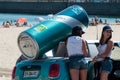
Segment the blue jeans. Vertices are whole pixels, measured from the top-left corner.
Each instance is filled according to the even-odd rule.
[[[87,69],[87,62],[84,58],[84,56],[72,56],[68,59],[70,60],[69,68],[72,69],[76,69],[80,70]]]
[[[112,62],[112,60],[108,58],[108,59],[103,60],[101,70],[103,72],[109,72],[110,73],[111,72],[113,67]]]

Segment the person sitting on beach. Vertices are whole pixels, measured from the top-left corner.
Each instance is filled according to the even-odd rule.
[[[11,24],[10,23],[9,21],[5,21],[7,22],[3,22],[3,27],[5,28],[9,28]]]

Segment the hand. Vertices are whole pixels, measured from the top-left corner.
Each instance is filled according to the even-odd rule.
[[[98,62],[97,61],[97,56],[95,56],[92,61],[94,63]]]

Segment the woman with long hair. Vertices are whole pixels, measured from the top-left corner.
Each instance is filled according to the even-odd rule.
[[[108,76],[111,71],[112,71],[112,66],[113,68],[112,64],[112,60],[110,59],[110,55],[111,55],[114,44],[115,43],[111,40],[112,36],[112,33],[113,31],[109,25],[105,26],[104,25],[102,32],[98,47],[98,52],[99,52],[97,56],[96,55],[94,59],[93,60],[93,61],[95,64],[96,66],[97,63],[101,64],[99,72],[100,76],[100,80],[108,80]]]

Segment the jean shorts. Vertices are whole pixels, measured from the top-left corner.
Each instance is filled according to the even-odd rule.
[[[72,56],[70,57],[69,58],[70,62],[69,67],[71,69],[76,69],[80,70],[87,69],[87,62],[84,58],[84,56]]]
[[[112,62],[112,60],[110,59],[106,59],[102,61],[102,66],[101,70],[102,72],[106,72],[110,73],[111,72],[113,67]]]

